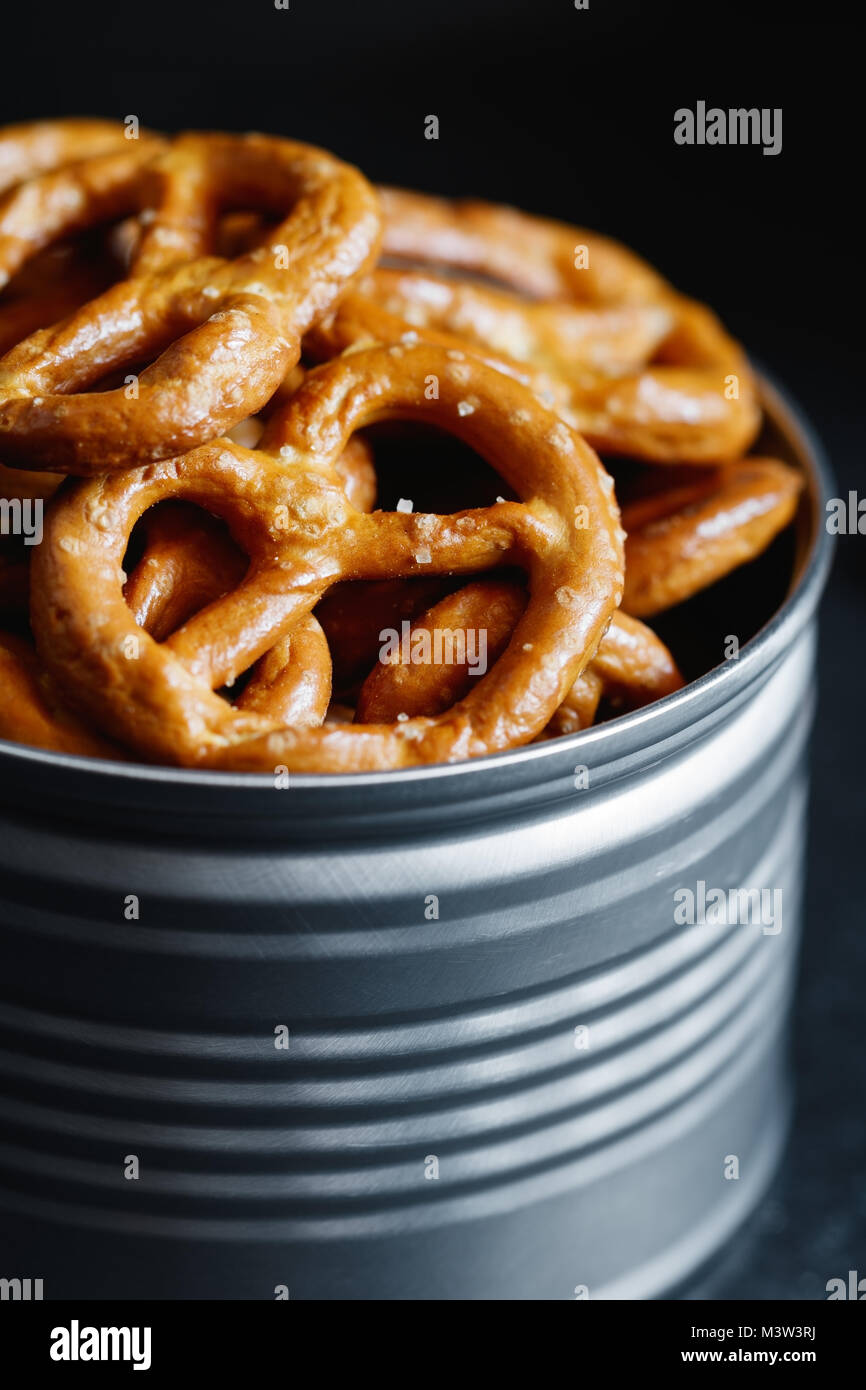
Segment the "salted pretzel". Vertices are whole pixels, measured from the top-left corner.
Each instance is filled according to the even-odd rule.
[[[248,558],[212,517],[198,509],[169,504],[147,513],[142,520],[144,539],[143,551],[123,590],[138,623],[160,641],[167,637],[199,609],[230,592],[240,581],[248,567]],[[370,446],[354,435],[334,464],[352,505],[364,512],[372,511],[376,484]]]
[[[237,546],[207,517],[198,510],[174,512],[170,507],[158,510],[145,518],[146,541],[144,551],[124,590],[141,626],[161,640],[201,607],[228,592],[247,569],[247,561]],[[359,436],[351,437],[335,466],[351,502],[361,511],[371,511],[376,497],[376,478],[370,445]],[[26,615],[29,598],[29,556],[26,548],[18,545],[4,547],[0,541],[0,615]],[[62,481],[62,475],[0,467],[0,499],[40,500],[46,505]],[[315,689],[324,689],[324,672],[320,669]],[[257,422],[254,432],[257,442],[264,424]],[[317,645],[319,667],[323,667],[321,641]]]
[[[238,585],[248,568],[248,558],[212,517],[198,509],[170,503],[148,512],[142,520],[145,531],[143,554],[124,585],[124,595],[137,623],[159,642],[167,638],[202,608],[226,595]],[[287,724],[321,725],[331,700],[331,668],[330,644],[318,622],[311,614],[260,660],[236,703],[238,708],[255,710]],[[370,447],[358,436],[351,437],[334,465],[351,503],[360,511],[370,512],[375,498],[375,476]],[[0,566],[0,601],[2,597],[3,570]]]
[[[591,305],[553,301],[531,302],[513,292],[432,271],[379,266],[357,288],[412,327],[435,328],[455,334],[517,362],[534,366],[579,386],[583,379],[591,383],[597,375],[616,376],[639,370],[659,348],[674,327],[675,317],[670,307],[661,302]]]
[[[665,305],[653,302],[599,307],[553,302],[529,303],[513,293],[427,271],[379,267],[363,280],[338,311],[311,333],[307,344],[320,355],[330,355],[361,340],[398,341],[408,330],[445,346],[472,348],[489,364],[523,382],[577,426],[581,412],[574,395],[597,388],[599,378],[635,373],[663,342],[674,327],[674,315]]]
[[[133,255],[129,276],[52,328],[31,335],[0,359],[0,455],[7,464],[88,475],[168,457],[217,436],[262,407],[300,356],[300,336],[330,307],[354,275],[368,266],[378,250],[381,221],[374,192],[359,172],[311,146],[264,136],[185,135],[155,152],[146,142],[47,173],[9,192],[0,202],[0,277],[15,275],[33,254],[69,233],[139,212],[146,226]],[[280,217],[270,248],[260,247],[230,262],[209,253],[220,207],[237,201],[265,207]],[[129,385],[87,394],[109,372],[158,355]]]
[[[413,622],[396,660],[380,661],[359,690],[356,718],[362,721],[392,721],[401,715],[411,717],[436,714],[464,697],[475,681],[470,664],[468,635],[483,633],[486,662],[498,660],[526,606],[527,596],[521,585],[506,581],[478,580],[442,599]],[[591,725],[603,694],[622,708],[637,708],[681,688],[683,680],[669,651],[656,635],[642,623],[620,612],[615,614],[592,661],[585,668],[546,727],[549,735],[571,733]],[[420,632],[438,636],[446,661],[413,661],[413,646]],[[472,655],[477,658],[477,641]]]
[[[691,597],[740,566],[754,560],[792,520],[803,483],[800,473],[777,460],[754,457],[697,475],[685,468],[672,486],[658,480],[646,496],[623,502],[622,517],[626,534],[626,564],[623,606],[594,660],[575,685],[549,727],[563,733],[590,725],[603,693],[614,703],[622,695],[612,666],[599,673],[602,656],[631,657],[631,669],[619,684],[625,691],[624,704],[630,708],[630,691],[646,690],[648,699],[660,698],[678,686],[665,684],[676,669],[665,646],[640,623],[637,627],[646,637],[630,649],[626,644],[627,614],[644,617],[655,615]],[[329,595],[319,615],[339,666],[334,686],[347,692],[375,663],[380,630],[400,625],[403,620],[427,622],[421,614],[433,604],[439,627],[461,626],[462,609],[448,615],[442,580],[419,591],[413,585],[393,583]],[[394,674],[390,667],[371,676],[372,689],[393,688]],[[473,589],[468,585],[454,602],[471,604]],[[487,623],[488,652],[492,652],[492,627]],[[448,677],[440,671],[436,677],[445,689]],[[406,679],[421,680],[412,668]],[[495,593],[511,592],[500,584]],[[467,616],[466,626],[476,626]]]
[[[513,376],[528,371],[530,386],[553,403],[601,453],[627,455],[653,462],[710,464],[736,457],[754,439],[761,421],[754,382],[746,357],[708,309],[675,293],[653,270],[617,243],[577,228],[531,216],[513,209],[474,201],[452,202],[394,189],[380,189],[385,222],[384,255],[480,274],[552,304],[524,307],[504,299],[501,290],[451,281],[439,274],[438,283],[427,273],[386,274],[380,269],[362,292],[353,292],[331,323],[324,324],[316,342],[343,349],[349,340],[396,341],[399,320],[423,336],[445,332],[460,335],[482,352],[484,360]],[[638,324],[643,310],[644,361],[634,363],[635,332],[619,331],[619,362],[609,324],[599,310],[628,307]],[[553,305],[583,306],[584,342],[579,348],[580,320],[553,311]],[[600,357],[593,370],[587,360],[588,334],[596,331]],[[391,326],[370,304],[391,313]],[[560,391],[550,377],[562,379]]]
[[[527,742],[542,729],[593,655],[619,600],[622,586],[622,535],[611,481],[588,446],[522,388],[475,362],[421,344],[401,350],[376,349],[340,358],[310,375],[285,411],[271,419],[260,449],[252,453],[224,439],[147,468],[76,483],[57,495],[47,521],[45,541],[33,561],[31,620],[41,657],[75,706],[106,731],[146,757],[188,765],[321,771],[395,767],[478,756]],[[505,564],[526,567],[532,589],[529,604],[500,660],[464,700],[438,716],[373,726],[285,728],[252,710],[232,708],[213,691],[233,681],[292,631],[337,580],[476,573]],[[506,502],[453,515],[377,512],[367,516],[351,506],[333,465],[352,433],[372,420],[397,417],[424,420],[457,435],[481,453],[526,502]],[[225,520],[251,561],[239,588],[194,616],[161,645],[137,626],[123,595],[121,563],[132,527],[148,506],[168,498],[192,500]],[[575,527],[577,511],[591,523]]]
[[[626,579],[623,606],[631,615],[649,617],[685,600],[761,553],[794,516],[803,481],[798,471],[774,459],[755,456],[694,476],[624,505],[622,522],[626,530]]]

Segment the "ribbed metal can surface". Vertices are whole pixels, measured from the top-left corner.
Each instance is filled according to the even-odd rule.
[[[738,656],[668,700],[582,734],[466,765],[333,778],[200,774],[99,764],[2,745],[0,768],[0,1277],[43,1279],[44,1298],[543,1299],[654,1297],[679,1286],[746,1216],[770,1178],[783,1138],[789,1097],[784,1039],[797,951],[804,861],[808,732],[813,714],[816,606],[827,566],[821,467],[798,421],[772,392],[767,401],[780,445],[809,475],[793,589],[779,611]]]

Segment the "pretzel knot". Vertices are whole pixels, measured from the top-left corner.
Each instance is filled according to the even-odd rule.
[[[342,357],[311,373],[289,406],[271,419],[258,451],[247,450],[224,439],[146,468],[65,485],[51,508],[43,544],[33,562],[31,619],[42,659],[78,708],[102,728],[150,759],[256,770],[348,771],[449,761],[503,750],[528,741],[542,729],[594,654],[622,596],[623,536],[611,481],[590,447],[520,386],[486,367],[424,344],[400,349],[372,349]],[[343,580],[477,573],[505,565],[525,568],[531,597],[501,658],[464,699],[440,714],[379,725],[289,728],[254,709],[233,708],[214,691],[232,682],[294,630],[333,583]],[[448,515],[358,511],[350,502],[334,465],[353,431],[377,419],[414,418],[443,428],[479,451],[523,500]],[[145,510],[169,497],[192,501],[224,519],[251,562],[238,588],[191,617],[161,645],[138,626],[124,598],[121,566],[132,527]]]
[[[134,147],[105,153],[33,178],[0,198],[0,285],[57,238],[139,212],[145,229],[132,255],[131,274],[55,326],[31,334],[0,359],[0,451],[6,464],[86,475],[142,464],[197,447],[263,407],[300,355],[300,337],[334,302],[351,278],[375,259],[382,223],[375,193],[359,172],[314,147],[267,136],[182,135],[168,147],[143,137]],[[237,204],[258,206],[280,220],[268,242],[231,261],[212,254],[221,209]],[[86,393],[114,370],[152,360],[157,359],[120,388]]]
[[[396,341],[407,328],[429,341],[444,345],[449,335],[501,372],[524,381],[604,454],[629,456],[656,463],[713,464],[736,457],[754,438],[761,423],[755,384],[746,356],[708,309],[679,295],[633,253],[601,236],[509,208],[472,201],[452,202],[395,189],[381,189],[385,255],[492,277],[543,302],[528,303],[489,286],[426,271],[380,268],[342,301],[335,315],[317,327],[310,346],[320,356],[359,341]]]

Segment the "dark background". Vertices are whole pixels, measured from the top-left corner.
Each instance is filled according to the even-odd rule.
[[[806,410],[826,448],[842,495],[863,485],[863,241],[861,230],[864,83],[858,8],[851,5],[638,0],[590,0],[589,11],[576,11],[570,0],[291,0],[289,11],[276,11],[272,0],[196,0],[62,4],[55,0],[5,17],[1,120],[68,114],[137,115],[148,126],[268,130],[318,142],[359,165],[374,180],[507,201],[613,234],[640,251],[685,290],[721,309],[729,326]],[[866,1057],[866,859],[863,812],[864,536],[838,537],[834,571],[823,611],[820,708],[815,738],[808,927],[795,1032],[799,1086],[797,1119],[783,1170],[759,1212],[728,1253],[712,1290],[732,1299],[823,1298],[826,1279],[856,1269],[866,1276]],[[783,152],[767,158],[759,148],[679,147],[673,141],[673,111],[702,99],[709,105],[783,107]],[[439,116],[440,140],[424,140],[424,117]]]

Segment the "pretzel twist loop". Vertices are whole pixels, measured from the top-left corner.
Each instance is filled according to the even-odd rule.
[[[478,756],[528,741],[541,730],[593,655],[622,594],[622,535],[611,481],[588,446],[522,389],[475,362],[456,363],[438,349],[421,344],[396,355],[382,348],[336,360],[309,377],[288,408],[270,421],[258,452],[220,441],[144,469],[66,486],[54,501],[43,545],[33,561],[31,619],[42,658],[78,708],[145,757],[212,766],[329,771],[400,766]],[[499,662],[465,699],[439,716],[365,727],[284,728],[253,710],[233,709],[213,691],[232,681],[291,632],[335,581],[423,574],[472,574],[504,564],[522,564],[529,574],[531,600]],[[354,430],[378,418],[424,419],[455,434],[480,451],[524,500],[451,515],[357,512],[347,497],[333,465]],[[236,590],[197,613],[160,645],[137,625],[123,597],[120,565],[132,525],[149,506],[170,497],[194,501],[223,518],[250,558],[249,571]],[[588,510],[591,525],[574,529],[577,508]],[[438,384],[438,399],[424,396],[431,379]]]
[[[385,255],[479,273],[545,302],[530,305],[495,289],[425,272],[379,268],[313,336],[314,349],[338,352],[356,341],[396,342],[407,329],[431,341],[465,347],[504,373],[522,380],[552,405],[603,454],[630,456],[654,463],[716,464],[740,455],[758,433],[760,415],[753,375],[744,354],[709,309],[680,295],[635,255],[605,237],[503,207],[477,202],[451,202],[399,190],[382,189]]]
[[[143,138],[135,148],[106,154],[44,174],[10,191],[0,202],[0,276],[13,276],[33,254],[64,235],[138,211],[147,224],[133,255],[130,275],[53,327],[32,334],[0,358],[0,450],[6,464],[86,475],[138,465],[193,448],[225,431],[264,405],[299,357],[301,336],[334,302],[351,278],[370,263],[378,250],[381,220],[374,192],[359,172],[314,147],[265,136],[185,135],[165,149]],[[270,243],[230,261],[206,253],[215,237],[218,211],[233,200],[262,205],[281,218]],[[87,394],[108,372],[155,356],[156,360],[128,386]]]

